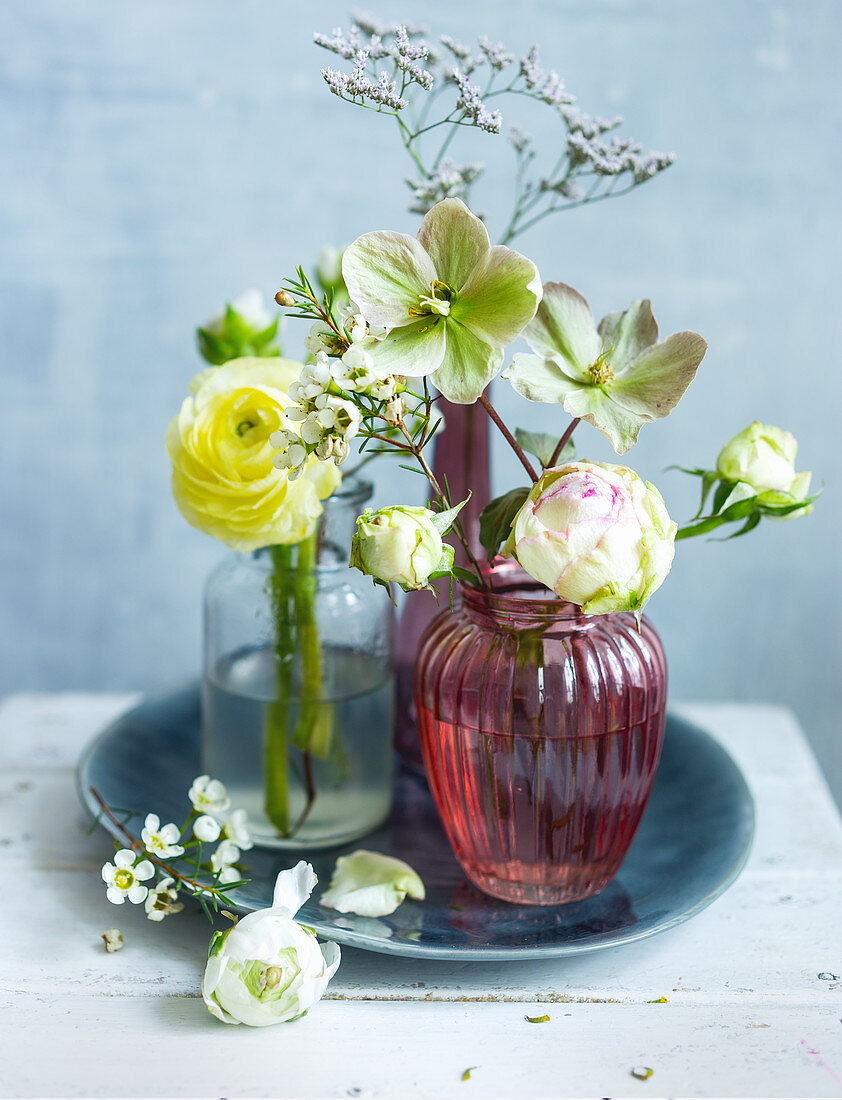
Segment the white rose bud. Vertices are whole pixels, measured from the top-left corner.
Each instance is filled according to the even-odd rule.
[[[774,426],[754,422],[731,440],[722,450],[717,461],[717,470],[720,476],[730,481],[746,483],[758,493],[771,492],[784,492],[790,494],[798,501],[808,496],[811,472],[796,473],[794,466],[798,445],[794,437],[788,432]]]
[[[436,513],[425,507],[390,506],[374,511],[367,509],[357,520],[357,530],[352,541],[350,565],[384,582],[394,581],[410,589],[426,587],[431,573],[449,569],[453,562],[453,548],[444,543],[440,534],[430,520]]]
[[[334,943],[319,944],[314,933],[295,922],[294,915],[310,895],[317,879],[310,865],[301,861],[297,866],[278,875],[272,907],[249,914],[226,932],[217,932],[212,941],[202,987],[203,998],[210,1012],[223,1022],[261,1027],[293,1020],[307,1012],[322,996],[340,961],[339,948]]]
[[[658,490],[627,467],[582,461],[545,470],[512,523],[512,533],[502,550],[503,557],[514,557],[532,577],[552,589],[559,598],[581,606],[586,615],[620,611],[639,612],[670,571],[677,525],[671,520]]]

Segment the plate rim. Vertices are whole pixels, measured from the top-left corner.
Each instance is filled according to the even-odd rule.
[[[742,789],[746,811],[746,835],[740,852],[727,873],[714,888],[692,905],[668,918],[636,931],[619,929],[586,943],[578,942],[517,947],[508,946],[460,947],[423,946],[409,941],[376,937],[307,919],[307,924],[322,937],[343,946],[390,956],[468,962],[517,962],[522,960],[573,957],[625,946],[668,931],[692,919],[723,895],[740,876],[750,857],[756,832],[757,811],[754,797],[743,772],[733,756],[717,737],[696,722],[668,709],[666,716],[694,730],[715,746],[728,760]],[[75,772],[76,791],[82,805],[94,821],[116,840],[123,836],[117,826],[103,815],[85,779],[90,762],[100,744],[134,712],[147,706],[193,690],[196,680],[180,687],[146,695],[112,719],[87,743],[80,756]],[[257,907],[235,904],[234,909],[243,914],[257,911]],[[412,900],[403,904],[424,905]]]

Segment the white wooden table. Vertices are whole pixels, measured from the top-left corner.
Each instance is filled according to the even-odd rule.
[[[224,1027],[208,1015],[198,994],[210,928],[201,913],[186,913],[157,925],[145,919],[143,909],[107,903],[98,870],[113,848],[105,833],[86,835],[88,821],[77,802],[72,771],[83,743],[134,699],[123,695],[14,695],[0,705],[0,854],[3,900],[0,910],[0,1092],[3,1096],[224,1097],[541,1097],[842,1096],[842,823],[793,715],[780,708],[705,704],[675,708],[715,733],[743,767],[758,803],[758,833],[750,863],[736,886],[693,921],[649,940],[579,958],[522,963],[422,963],[343,949],[343,963],[323,1002],[297,1023],[266,1029]],[[125,934],[124,950],[106,955],[100,934],[114,924]],[[654,1069],[648,1082],[631,1076],[638,1065]],[[523,1017],[547,1013],[550,1022],[530,1025]]]

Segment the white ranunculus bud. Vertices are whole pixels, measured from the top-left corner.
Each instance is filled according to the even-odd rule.
[[[677,525],[671,520],[658,490],[627,467],[582,461],[545,470],[512,523],[512,531],[502,551],[503,556],[514,557],[531,576],[554,591],[559,598],[581,606],[586,614],[641,610],[668,573],[672,563]]]
[[[278,875],[272,907],[249,914],[226,932],[217,932],[212,941],[202,987],[203,998],[210,1012],[225,1023],[264,1026],[294,1020],[308,1011],[322,996],[340,961],[339,948],[334,943],[319,944],[314,933],[292,919],[309,896],[317,880],[310,864],[300,862],[297,866]]]
[[[435,514],[431,509],[421,507],[390,506],[374,511],[367,509],[357,520],[357,530],[352,541],[350,564],[366,574],[385,582],[393,581],[411,589],[426,587],[430,574],[452,566],[452,548],[443,543],[441,535],[430,520]]]
[[[805,499],[808,494],[811,476],[809,472],[796,473],[794,466],[798,445],[792,434],[774,426],[754,422],[731,440],[721,451],[717,461],[717,470],[720,476],[730,481],[746,483],[759,494],[770,491],[789,493],[798,500]]]

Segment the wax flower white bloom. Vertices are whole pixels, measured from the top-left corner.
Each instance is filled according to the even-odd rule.
[[[150,889],[145,900],[145,910],[148,919],[157,922],[162,921],[166,916],[179,913],[184,909],[183,903],[177,901],[178,894],[175,885],[175,880],[168,876],[160,879],[154,888]]]
[[[792,434],[777,427],[754,422],[734,437],[720,452],[717,462],[717,472],[728,481],[745,483],[758,494],[770,492],[788,494],[795,500],[803,500],[808,496],[811,477],[811,472],[796,473],[794,466],[798,445]]]
[[[221,841],[211,857],[211,867],[214,872],[221,870],[234,864],[240,857],[240,850],[234,842],[226,839]]]
[[[201,815],[193,822],[193,832],[195,837],[199,840],[205,843],[213,843],[219,838],[221,831],[220,823],[213,817],[209,815]]]
[[[208,775],[202,775],[195,778],[188,792],[188,797],[195,811],[200,814],[222,814],[230,808],[231,802],[224,784]]]
[[[453,548],[444,542],[441,535],[432,521],[436,514],[428,507],[387,506],[377,510],[366,509],[357,520],[357,529],[352,541],[350,565],[382,582],[395,582],[410,590],[428,586],[430,574],[449,571],[453,564],[454,556]]]
[[[318,879],[311,866],[302,861],[294,868],[281,872],[277,877],[272,907],[249,914],[228,931],[216,933],[212,940],[202,988],[203,998],[210,1012],[223,1022],[261,1027],[293,1020],[303,1015],[320,1000],[340,961],[340,950],[334,943],[319,944],[313,932],[292,919],[310,895]]]
[[[248,815],[246,809],[236,809],[226,816],[222,825],[222,835],[229,840],[241,850],[250,850],[253,846],[253,842],[248,825]]]
[[[154,875],[154,866],[149,860],[139,860],[134,851],[130,849],[122,849],[115,852],[114,861],[105,863],[101,870],[101,876],[107,887],[106,894],[108,900],[114,904],[123,904],[127,898],[131,904],[139,904],[146,899],[149,888],[142,883]]]
[[[161,826],[158,815],[148,814],[145,819],[144,827],[141,833],[141,839],[147,851],[162,859],[173,858],[183,855],[185,848],[178,844],[181,835],[178,826],[172,823]]]
[[[581,461],[547,469],[533,487],[513,522],[511,533],[501,552],[504,557],[513,557],[535,579],[549,587],[559,598],[581,606],[586,615],[628,610],[639,613],[671,569],[677,525],[670,519],[659,491],[626,466]]]
[[[366,850],[358,850],[348,855],[338,858],[329,888],[320,898],[320,905],[345,913],[351,912],[366,917],[384,916],[394,912],[407,896],[417,900],[425,899],[424,884],[416,872],[403,860]]]

